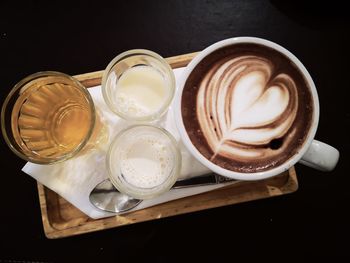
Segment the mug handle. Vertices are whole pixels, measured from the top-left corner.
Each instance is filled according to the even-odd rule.
[[[322,171],[332,171],[335,167],[339,159],[339,151],[335,148],[327,144],[317,140],[313,140],[307,151],[299,161],[300,163],[315,169]]]

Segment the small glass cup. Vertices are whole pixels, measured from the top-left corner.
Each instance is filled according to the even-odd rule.
[[[137,199],[148,199],[156,197],[169,190],[175,183],[179,175],[181,167],[181,155],[177,146],[177,142],[169,132],[162,128],[150,125],[135,125],[127,128],[118,134],[111,144],[107,153],[106,161],[109,178],[112,183],[120,192]]]
[[[167,110],[174,96],[176,87],[174,73],[166,60],[156,53],[148,50],[139,49],[130,50],[120,54],[111,61],[104,72],[102,80],[102,91],[105,102],[112,111],[120,117],[128,121],[145,122],[151,122],[160,118]]]
[[[26,77],[15,85],[8,95],[3,104],[1,114],[1,127],[4,138],[10,149],[18,156],[27,161],[40,164],[52,164],[66,160],[74,156],[82,151],[92,137],[95,137],[98,132],[94,127],[101,126],[96,113],[93,101],[88,91],[78,80],[68,75],[59,72],[49,71],[45,71],[36,73]]]

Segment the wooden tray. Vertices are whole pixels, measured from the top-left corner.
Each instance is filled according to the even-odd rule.
[[[39,183],[38,188],[39,198],[45,235],[49,238],[59,238],[112,228],[130,224],[172,216],[212,208],[281,195],[291,193],[298,189],[298,184],[295,170],[293,166],[289,171],[270,179],[252,182],[240,182],[230,186],[213,191],[197,195],[176,200],[141,210],[118,216],[95,220],[90,218],[72,205],[59,195]],[[93,87],[101,84],[102,71],[90,73],[75,76],[87,87]],[[173,68],[186,66],[197,53],[187,54],[169,58],[166,59]]]

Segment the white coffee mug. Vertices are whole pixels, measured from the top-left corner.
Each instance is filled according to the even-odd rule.
[[[194,157],[209,169],[218,174],[238,180],[258,180],[268,178],[279,174],[287,170],[296,163],[299,162],[310,167],[323,171],[331,171],[336,165],[339,158],[339,154],[338,150],[331,146],[316,140],[314,138],[318,126],[319,116],[319,100],[315,85],[309,73],[300,61],[290,52],[281,46],[268,40],[252,37],[236,37],[218,42],[208,47],[198,54],[188,65],[183,73],[181,81],[178,86],[178,90],[175,98],[174,111],[176,124],[181,138],[185,146]],[[251,43],[266,46],[275,50],[287,56],[298,68],[303,75],[310,87],[313,100],[313,116],[311,126],[309,130],[307,138],[299,150],[284,163],[269,170],[251,173],[242,173],[225,169],[215,164],[203,156],[192,143],[186,131],[182,116],[181,104],[183,91],[186,81],[190,74],[199,63],[207,56],[213,52],[221,48],[242,43]]]

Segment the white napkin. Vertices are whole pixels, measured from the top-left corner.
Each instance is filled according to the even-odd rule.
[[[110,142],[118,132],[128,126],[127,122],[121,119],[109,110],[103,99],[100,86],[89,88],[96,107],[99,111],[103,122],[107,125],[109,133],[109,142],[85,154],[71,159],[62,163],[50,165],[39,165],[28,162],[21,170],[30,175],[39,182],[54,191],[65,199],[90,217],[96,219],[115,215],[115,214],[99,210],[92,205],[89,200],[89,194],[96,185],[107,178],[107,172],[105,168],[105,161],[106,151]],[[179,142],[182,156],[182,166],[180,178],[188,178],[211,172],[200,163],[185,149],[180,140],[173,118],[172,106],[167,113],[157,124],[167,129]],[[222,184],[215,184],[217,185],[202,186],[180,189],[173,189],[158,197],[150,200],[145,200],[130,211],[134,211],[172,200],[213,190],[225,186]],[[177,81],[178,80],[183,68],[173,70]]]

